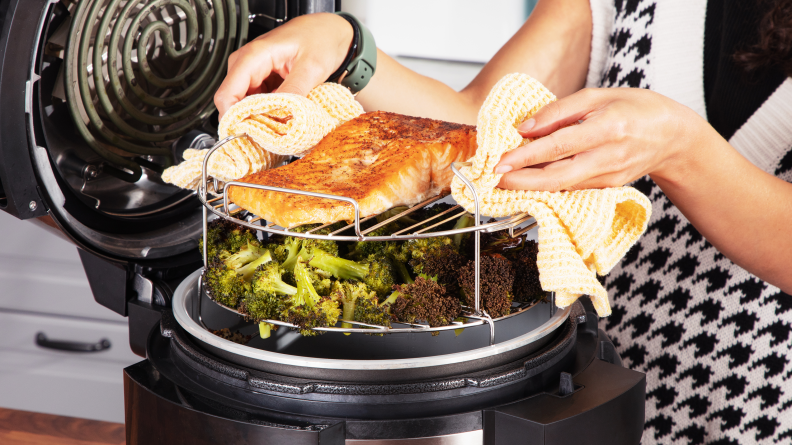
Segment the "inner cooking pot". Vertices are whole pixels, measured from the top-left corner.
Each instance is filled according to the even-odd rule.
[[[176,289],[173,299],[173,314],[180,326],[205,350],[226,361],[253,369],[284,375],[308,378],[323,378],[341,381],[369,381],[387,378],[396,381],[442,377],[497,367],[530,355],[550,343],[569,316],[569,308],[555,310],[550,303],[539,303],[530,309],[494,322],[495,342],[490,346],[490,327],[485,324],[465,329],[461,332],[443,331],[436,335],[428,332],[395,333],[378,336],[355,333],[348,335],[332,332],[314,337],[303,337],[298,333],[282,327],[267,339],[259,338],[257,325],[215,304],[199,289],[198,279],[202,270],[198,270],[185,279]],[[224,339],[209,331],[226,328],[254,337],[244,345]]]

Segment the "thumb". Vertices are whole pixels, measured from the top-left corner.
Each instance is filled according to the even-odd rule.
[[[305,97],[314,88],[323,82],[330,74],[317,65],[299,61],[296,61],[293,69],[285,76],[282,83],[275,92],[282,93],[289,93],[299,95]]]

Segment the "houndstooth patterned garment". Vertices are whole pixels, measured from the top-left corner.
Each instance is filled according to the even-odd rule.
[[[792,297],[737,266],[706,241],[648,176],[632,184],[653,200],[653,215],[645,235],[605,279],[614,313],[600,323],[614,342],[626,366],[647,374],[646,423],[643,444],[792,444]],[[650,89],[665,76],[676,75],[666,61],[659,67],[652,51],[653,39],[663,27],[681,26],[671,19],[688,7],[679,1],[621,0],[591,1],[596,26],[610,31],[599,35],[608,41],[600,71],[589,75],[589,86],[611,87],[630,86]],[[786,79],[774,92],[729,139],[730,143],[761,169],[792,182],[792,95],[792,81]],[[705,114],[702,100],[698,110],[694,99],[663,92]],[[688,62],[701,68],[701,56],[692,53]],[[608,24],[597,23],[597,16],[613,19]],[[702,15],[700,38],[704,35],[704,19]],[[680,50],[681,63],[686,63],[684,51]],[[608,8],[608,15],[594,8]],[[680,11],[672,11],[675,3]]]

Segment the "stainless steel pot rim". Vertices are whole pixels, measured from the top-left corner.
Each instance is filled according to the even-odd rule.
[[[454,364],[480,359],[508,352],[538,340],[550,334],[560,327],[568,317],[571,306],[558,310],[543,325],[516,338],[490,346],[457,353],[428,357],[420,357],[405,359],[371,360],[346,360],[303,357],[262,350],[238,344],[217,336],[206,330],[188,315],[188,292],[197,290],[201,268],[186,278],[177,288],[174,294],[172,304],[174,317],[182,328],[190,335],[207,344],[235,354],[253,359],[293,366],[312,368],[365,371],[404,369]]]

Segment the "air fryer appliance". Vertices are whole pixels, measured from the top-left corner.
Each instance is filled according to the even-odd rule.
[[[348,444],[637,444],[640,440],[644,420],[645,376],[624,368],[609,339],[597,327],[597,316],[582,302],[559,310],[549,301],[515,308],[514,313],[494,321],[473,309],[465,324],[433,333],[420,326],[401,326],[402,331],[379,336],[332,331],[309,339],[283,327],[267,340],[255,337],[258,327],[212,302],[200,285],[203,262],[197,246],[207,214],[274,231],[271,225],[206,198],[163,183],[159,174],[188,148],[208,148],[215,144],[217,118],[211,97],[224,76],[227,56],[245,42],[300,14],[338,9],[336,2],[314,0],[0,0],[0,208],[14,216],[41,224],[76,244],[96,301],[128,318],[131,349],[146,359],[124,370],[127,444],[214,444],[219,443]],[[244,345],[214,334],[222,328],[254,337]],[[528,220],[509,220],[513,231]]]

